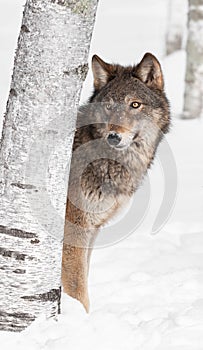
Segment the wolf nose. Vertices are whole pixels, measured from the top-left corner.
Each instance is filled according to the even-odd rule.
[[[107,142],[112,146],[116,146],[120,143],[121,139],[122,139],[120,135],[114,132],[112,133],[110,133],[107,138]]]

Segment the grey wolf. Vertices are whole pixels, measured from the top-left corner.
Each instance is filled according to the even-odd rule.
[[[66,212],[66,218],[63,251],[62,268],[62,279],[64,291],[69,295],[79,300],[88,312],[89,308],[88,285],[88,273],[91,253],[99,228],[115,215],[128,201],[141,184],[142,180],[154,158],[157,147],[163,136],[169,130],[170,122],[169,104],[164,91],[164,83],[161,65],[154,55],[146,53],[138,65],[124,67],[118,64],[110,64],[105,62],[95,54],[92,59],[92,68],[94,80],[94,91],[88,102],[79,108],[70,172]]]

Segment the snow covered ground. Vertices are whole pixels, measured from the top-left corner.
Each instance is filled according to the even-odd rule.
[[[184,51],[176,52],[164,60],[164,25],[166,18],[166,0],[100,0],[100,4],[91,51],[110,61],[116,61],[127,64],[138,61],[145,51],[151,51],[161,59],[166,80],[166,89],[171,103],[173,115],[173,126],[167,140],[172,152],[177,166],[178,180],[178,191],[173,211],[167,223],[157,235],[151,236],[151,229],[161,203],[164,187],[164,174],[157,160],[149,173],[151,193],[151,199],[149,209],[142,223],[135,232],[116,244],[112,241],[108,247],[94,250],[91,262],[89,283],[91,306],[91,313],[87,315],[80,304],[66,295],[62,296],[62,312],[58,321],[39,319],[21,334],[9,334],[2,332],[0,338],[2,350],[14,348],[18,350],[26,349],[33,350],[82,350],[203,350],[203,183],[202,179],[203,167],[203,120],[183,121],[174,116],[181,113],[183,99],[185,56]],[[22,0],[15,0],[15,4],[9,0],[0,0],[0,17],[8,19],[0,21],[0,35],[1,63],[0,67],[1,85],[1,111],[5,108],[6,96],[6,88],[8,91],[8,73],[11,69],[14,46],[20,21]],[[89,74],[82,97],[83,101],[91,90],[91,74]]]

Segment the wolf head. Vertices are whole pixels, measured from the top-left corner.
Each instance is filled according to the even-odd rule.
[[[169,127],[169,104],[164,92],[164,83],[163,76],[160,64],[156,57],[149,53],[146,53],[140,63],[134,66],[124,67],[120,65],[110,64],[105,62],[95,54],[92,59],[92,68],[94,80],[94,92],[89,102],[94,105],[91,113],[92,117],[91,123],[97,123],[97,133],[98,137],[105,138],[108,144],[116,149],[124,149],[142,137],[142,133],[146,136],[146,130],[156,133],[160,135],[167,132]]]

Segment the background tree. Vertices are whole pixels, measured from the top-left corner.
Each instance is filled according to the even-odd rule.
[[[186,0],[168,0],[168,9],[167,13],[168,19],[167,24],[166,45],[166,54],[168,55],[172,53],[177,50],[183,49],[185,47],[185,43],[186,39],[185,36],[187,23],[187,19],[188,1]]]
[[[0,329],[18,331],[23,329],[42,313],[48,317],[58,315],[60,298],[61,257],[67,187],[67,175],[64,179],[65,167],[70,159],[76,116],[76,112],[82,84],[87,72],[87,60],[90,42],[96,10],[98,0],[27,0],[25,7],[15,60],[14,69],[3,129],[0,154],[0,191],[1,195],[0,210],[0,265],[1,277],[0,292],[1,296],[0,307]]]
[[[203,113],[203,39],[203,0],[189,0],[188,27],[188,35],[186,51],[187,51],[186,78],[185,76],[185,80],[186,84],[185,87],[185,92],[184,111],[183,118],[193,118],[200,117]]]

